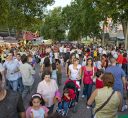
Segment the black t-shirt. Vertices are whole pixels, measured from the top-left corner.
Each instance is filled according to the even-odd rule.
[[[11,91],[7,90],[7,94],[5,98],[1,101],[0,102],[0,118],[18,118],[18,113],[23,112],[25,112],[25,108],[24,107],[22,98],[18,93]]]

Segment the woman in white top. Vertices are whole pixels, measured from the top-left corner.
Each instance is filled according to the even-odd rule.
[[[74,61],[73,59],[73,64],[70,64],[69,67],[69,72],[68,70],[69,78],[72,80],[81,80],[81,65],[79,63],[79,58],[77,57],[75,57]]]
[[[58,87],[56,81],[53,79],[51,79],[51,73],[49,71],[45,71],[47,72],[44,72],[42,79],[43,79],[38,85],[37,89],[37,93],[40,93],[42,96],[45,102],[45,104],[48,108],[49,109],[49,113],[50,115],[53,111],[54,107],[54,101],[56,98],[56,94],[58,90]]]
[[[68,73],[69,75],[69,79],[76,81],[76,82],[78,85],[79,87],[81,83],[81,65],[79,63],[79,58],[77,54],[73,61],[73,62],[74,63],[69,65],[69,69]],[[76,101],[78,102],[79,95],[79,91],[77,94],[77,98]]]

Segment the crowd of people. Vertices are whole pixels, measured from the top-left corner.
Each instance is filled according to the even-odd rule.
[[[112,47],[105,47],[93,45],[88,46],[77,44],[63,44],[57,43],[52,45],[32,46],[20,47],[15,45],[10,47],[4,46],[0,46],[0,109],[1,111],[0,118],[60,118],[64,116],[66,117],[68,116],[68,112],[72,107],[77,113],[77,108],[79,104],[79,100],[80,96],[85,102],[85,106],[92,111],[92,117],[97,118],[117,118],[118,114],[118,111],[124,111],[128,109],[127,101],[128,99],[128,52],[122,48]],[[33,91],[33,88],[35,80],[35,74],[38,74],[42,81],[39,82],[35,92],[31,97],[30,102],[26,107],[24,104],[24,102],[29,94]],[[63,88],[63,92],[60,92],[60,86],[64,86]],[[40,68],[38,72],[36,68],[37,64]],[[58,103],[57,108],[54,106]],[[63,84],[64,79],[66,80]],[[53,115],[54,111],[56,113]],[[64,77],[65,74],[66,79]]]

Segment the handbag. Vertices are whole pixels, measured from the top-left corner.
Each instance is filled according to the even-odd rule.
[[[92,74],[93,83],[96,83],[96,79],[95,72],[95,67],[93,67],[93,76]]]
[[[106,107],[104,106],[108,103],[115,92],[116,91],[113,91],[109,98],[98,108],[97,108],[95,112],[93,113],[91,118],[95,118],[96,113],[100,111],[103,107]]]

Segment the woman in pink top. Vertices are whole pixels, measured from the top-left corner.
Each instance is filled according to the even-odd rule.
[[[94,68],[93,63],[93,59],[90,57],[88,57],[87,61],[86,66],[83,66],[82,68],[83,78],[83,82],[84,86],[82,98],[86,97],[87,94],[87,101],[90,97],[92,92],[93,82],[93,77],[96,70],[96,68]]]
[[[51,79],[51,73],[47,71],[45,72],[44,73],[44,74],[42,78],[44,79],[38,84],[37,91],[38,94],[39,92],[42,96],[45,102],[45,104],[48,108],[49,109],[49,113],[50,115],[53,111],[54,107],[54,101],[57,97],[58,99],[58,96],[56,96],[57,90],[58,92],[58,87],[56,81],[53,79]]]

